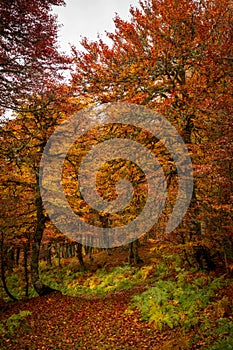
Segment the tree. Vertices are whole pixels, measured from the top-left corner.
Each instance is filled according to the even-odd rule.
[[[57,35],[58,25],[55,16],[51,14],[51,9],[52,5],[64,5],[64,0],[33,0],[29,2],[24,0],[2,0],[0,3],[0,15],[1,19],[0,32],[0,108],[20,109],[25,101],[31,97],[34,93],[41,94],[46,92],[47,81],[54,82],[61,77],[61,69],[63,69],[68,60],[58,52],[57,39]]]
[[[97,103],[124,101],[145,105],[164,114],[180,133],[191,152],[195,175],[195,183],[192,204],[180,231],[185,233],[191,240],[202,239],[201,233],[217,238],[219,227],[219,218],[224,216],[224,221],[220,225],[227,236],[232,236],[232,217],[230,213],[230,192],[232,188],[232,177],[230,167],[232,160],[232,134],[230,130],[232,107],[232,51],[233,9],[232,2],[228,0],[179,1],[171,0],[141,0],[139,9],[130,8],[131,20],[127,22],[115,17],[115,32],[107,35],[112,41],[111,47],[100,41],[90,42],[85,38],[82,43],[85,51],[80,53],[73,48],[76,70],[73,76],[73,86],[82,94],[87,96]],[[223,187],[222,178],[228,186],[226,191]],[[176,173],[172,170],[173,178]],[[170,191],[175,189],[170,186]]]
[[[1,185],[2,193],[7,201],[10,199],[10,190],[14,191],[17,198],[17,206],[14,213],[16,218],[14,224],[6,222],[3,229],[8,232],[10,228],[14,238],[20,240],[30,233],[30,242],[32,250],[31,261],[31,280],[35,288],[39,295],[45,294],[51,290],[41,282],[39,274],[39,258],[41,242],[49,219],[44,209],[41,197],[39,182],[39,171],[40,161],[44,147],[49,137],[57,125],[70,114],[81,108],[79,103],[71,97],[71,90],[65,86],[50,86],[50,92],[44,96],[35,96],[33,101],[19,112],[17,118],[7,123],[1,131],[2,141],[3,145],[1,154],[2,166],[1,170],[2,180]],[[8,236],[8,240],[12,243],[12,237]],[[57,235],[54,229],[54,237]],[[47,88],[49,91],[49,84]]]

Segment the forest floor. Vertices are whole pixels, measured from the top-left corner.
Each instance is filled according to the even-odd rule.
[[[155,286],[155,281],[151,283],[151,268],[148,268],[145,278],[141,278],[141,282],[136,281],[133,285],[119,288],[109,288],[115,283],[111,280],[108,285],[108,293],[101,294],[87,294],[85,289],[75,296],[65,295],[58,291],[42,297],[34,297],[14,302],[3,303],[0,315],[0,350],[40,350],[113,349],[117,350],[144,349],[178,350],[193,349],[233,349],[233,326],[227,329],[226,325],[233,324],[233,280],[225,286],[219,286],[210,297],[213,303],[204,306],[202,312],[210,317],[214,317],[210,323],[209,328],[215,326],[217,330],[215,335],[211,330],[211,341],[218,345],[212,346],[207,346],[206,337],[210,334],[209,330],[202,334],[201,327],[204,321],[199,318],[197,324],[185,331],[181,325],[173,325],[165,322],[163,328],[155,327],[153,322],[149,319],[142,320],[142,316],[139,310],[130,307],[133,295],[140,295],[150,287]],[[88,272],[75,274],[73,269],[76,265],[69,263],[69,269],[65,271],[66,276],[70,271],[69,282],[76,278],[79,284],[85,284],[85,280],[89,279],[93,284],[93,277],[96,284],[101,283],[96,281],[96,272],[105,269],[105,280],[114,267],[127,263],[127,251],[119,248],[114,250],[112,255],[108,255],[104,252],[95,254],[93,263],[85,261],[89,268]],[[143,261],[143,266],[152,266],[153,261],[153,242],[143,244],[139,251]],[[22,311],[29,311],[25,318],[16,318]],[[205,276],[205,272],[195,272],[197,278]],[[221,329],[218,323],[220,319],[226,321]],[[164,283],[172,277],[163,274]],[[193,339],[199,332],[199,336],[194,342]],[[218,331],[225,334],[218,335]],[[119,276],[114,278],[119,281]],[[220,337],[222,341],[218,341]]]
[[[30,310],[33,314],[27,318],[28,328],[23,327],[19,329],[14,339],[9,339],[9,344],[5,343],[1,349],[23,350],[30,349],[55,349],[57,350],[64,349],[147,349],[159,348],[164,337],[159,332],[154,330],[152,326],[147,322],[141,322],[138,312],[129,315],[125,313],[127,309],[130,296],[134,291],[121,291],[105,298],[93,298],[88,300],[78,297],[70,297],[57,293],[31,300],[27,302],[18,303],[10,308],[9,315],[13,313],[17,313],[21,310]]]

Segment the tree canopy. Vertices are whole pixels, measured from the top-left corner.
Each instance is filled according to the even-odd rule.
[[[66,84],[60,79],[62,71],[71,60],[59,53],[57,41],[58,23],[51,11],[52,5],[64,5],[63,1],[46,1],[2,0],[0,6],[1,15],[0,36],[1,43],[0,52],[0,106],[17,110],[16,118],[0,128],[2,147],[0,156],[1,198],[2,216],[0,220],[4,244],[15,245],[27,243],[32,258],[31,272],[34,285],[39,292],[44,293],[39,277],[38,261],[42,242],[57,243],[57,231],[49,220],[43,206],[38,177],[40,161],[46,144],[55,127],[74,113],[87,106],[96,106],[110,102],[126,102],[144,106],[165,116],[181,135],[192,159],[194,174],[194,189],[191,205],[181,224],[170,237],[177,244],[188,249],[198,243],[208,250],[212,249],[224,259],[226,266],[233,245],[232,198],[233,181],[232,172],[233,146],[232,122],[233,102],[232,94],[233,30],[233,6],[231,0],[141,0],[138,8],[130,7],[131,18],[127,22],[115,16],[115,33],[107,33],[112,43],[108,45],[101,40],[92,42],[85,38],[82,42],[84,50],[80,52],[73,47],[73,68],[71,85]],[[111,227],[113,220],[119,227],[138,215],[140,209],[137,205],[115,215],[102,215],[88,206],[80,193],[77,181],[80,162],[92,147],[111,138],[127,138],[140,143],[154,154],[162,166],[168,184],[166,204],[159,220],[148,234],[165,238],[165,227],[177,197],[177,167],[168,150],[149,133],[128,125],[121,126],[112,123],[99,128],[91,128],[76,141],[70,149],[64,162],[62,183],[66,197],[74,212],[98,226],[104,225]],[[143,206],[146,201],[146,193],[140,198],[146,181],[137,164],[114,159],[105,163],[97,176],[98,190],[101,196],[109,201],[116,200],[116,185],[119,179],[126,178],[136,184],[132,203]]]
[[[0,4],[0,15],[1,19],[0,28],[0,104],[1,108],[19,109],[25,100],[34,94],[39,94],[46,91],[47,81],[51,83],[58,81],[59,76],[64,65],[67,60],[58,50],[57,36],[58,24],[55,16],[52,12],[52,5],[64,5],[64,0],[33,0],[29,2],[25,0],[2,0]]]

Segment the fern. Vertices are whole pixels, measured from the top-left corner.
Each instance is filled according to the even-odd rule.
[[[0,323],[0,331],[3,336],[8,336],[6,337],[12,336],[18,327],[22,325],[25,325],[25,318],[33,313],[29,312],[31,311],[26,310],[25,311],[21,311],[17,314],[15,314],[11,315],[8,319],[2,321],[4,322]]]
[[[202,276],[195,280],[189,281],[187,280],[188,273],[181,271],[177,276],[176,281],[167,281],[161,280],[156,282],[155,286],[150,288],[140,295],[134,296],[132,300],[132,307],[139,309],[142,315],[142,319],[153,323],[156,329],[161,330],[166,326],[173,328],[180,325],[184,331],[188,331],[191,328],[203,323],[207,324],[207,316],[202,312],[206,307],[211,304],[211,297],[215,295],[217,289],[223,286],[225,282],[224,277],[216,278],[211,282],[208,276]],[[223,309],[228,301],[224,299],[221,303],[216,305],[216,309],[221,311],[221,316],[223,313]]]

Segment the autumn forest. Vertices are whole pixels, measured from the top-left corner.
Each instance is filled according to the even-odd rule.
[[[122,20],[117,14],[114,19],[115,30],[107,34],[110,44],[106,44],[101,38],[94,42],[86,38],[82,39],[82,51],[73,46],[70,55],[61,52],[58,39],[59,23],[52,6],[65,6],[64,0],[0,0],[0,137],[1,141],[0,158],[0,350],[85,349],[155,349],[174,350],[205,349],[220,350],[233,349],[233,218],[232,214],[233,180],[233,2],[227,0],[140,0],[137,7],[131,6],[129,20]],[[88,195],[91,187],[89,178],[96,180],[96,191],[111,211],[98,210],[87,203],[80,180],[80,170],[83,159],[97,146],[110,144],[111,160],[104,161],[96,176],[92,174],[99,163],[98,157],[93,157],[86,182]],[[135,148],[128,151],[129,159],[115,155],[111,142],[114,138],[128,147],[127,139],[134,145],[139,144],[156,158],[156,176],[147,178],[147,173],[140,168],[140,157]],[[147,209],[148,198],[152,191],[149,185],[154,177],[163,177],[164,192],[158,200],[158,218],[150,225],[153,209]],[[149,216],[135,225],[134,235],[128,232],[114,240],[96,234],[103,227],[108,232],[117,232],[134,221],[146,208]],[[55,179],[58,173],[53,160],[62,156],[63,124],[70,139],[78,127],[85,131],[74,141],[69,140],[61,171],[61,178]],[[118,184],[125,179],[131,184],[131,202],[124,206],[118,196]],[[157,122],[163,121],[160,134],[155,135],[143,126],[148,115],[158,116]],[[58,136],[48,171],[41,165],[56,129]],[[83,236],[76,233],[74,217],[79,217],[94,230],[86,229]],[[68,219],[75,235],[60,229]],[[167,228],[175,211],[178,223],[168,232]],[[168,132],[168,124],[175,136],[164,142],[163,136]],[[173,152],[175,142],[182,144],[182,155]],[[73,115],[76,119],[73,134],[68,122]],[[139,127],[134,122],[136,114],[140,115]],[[65,217],[67,204],[73,213]],[[124,112],[127,116],[127,123],[120,122]],[[63,189],[63,195],[57,192],[59,186]],[[192,170],[185,161],[189,157]],[[46,182],[40,179],[46,173]]]

